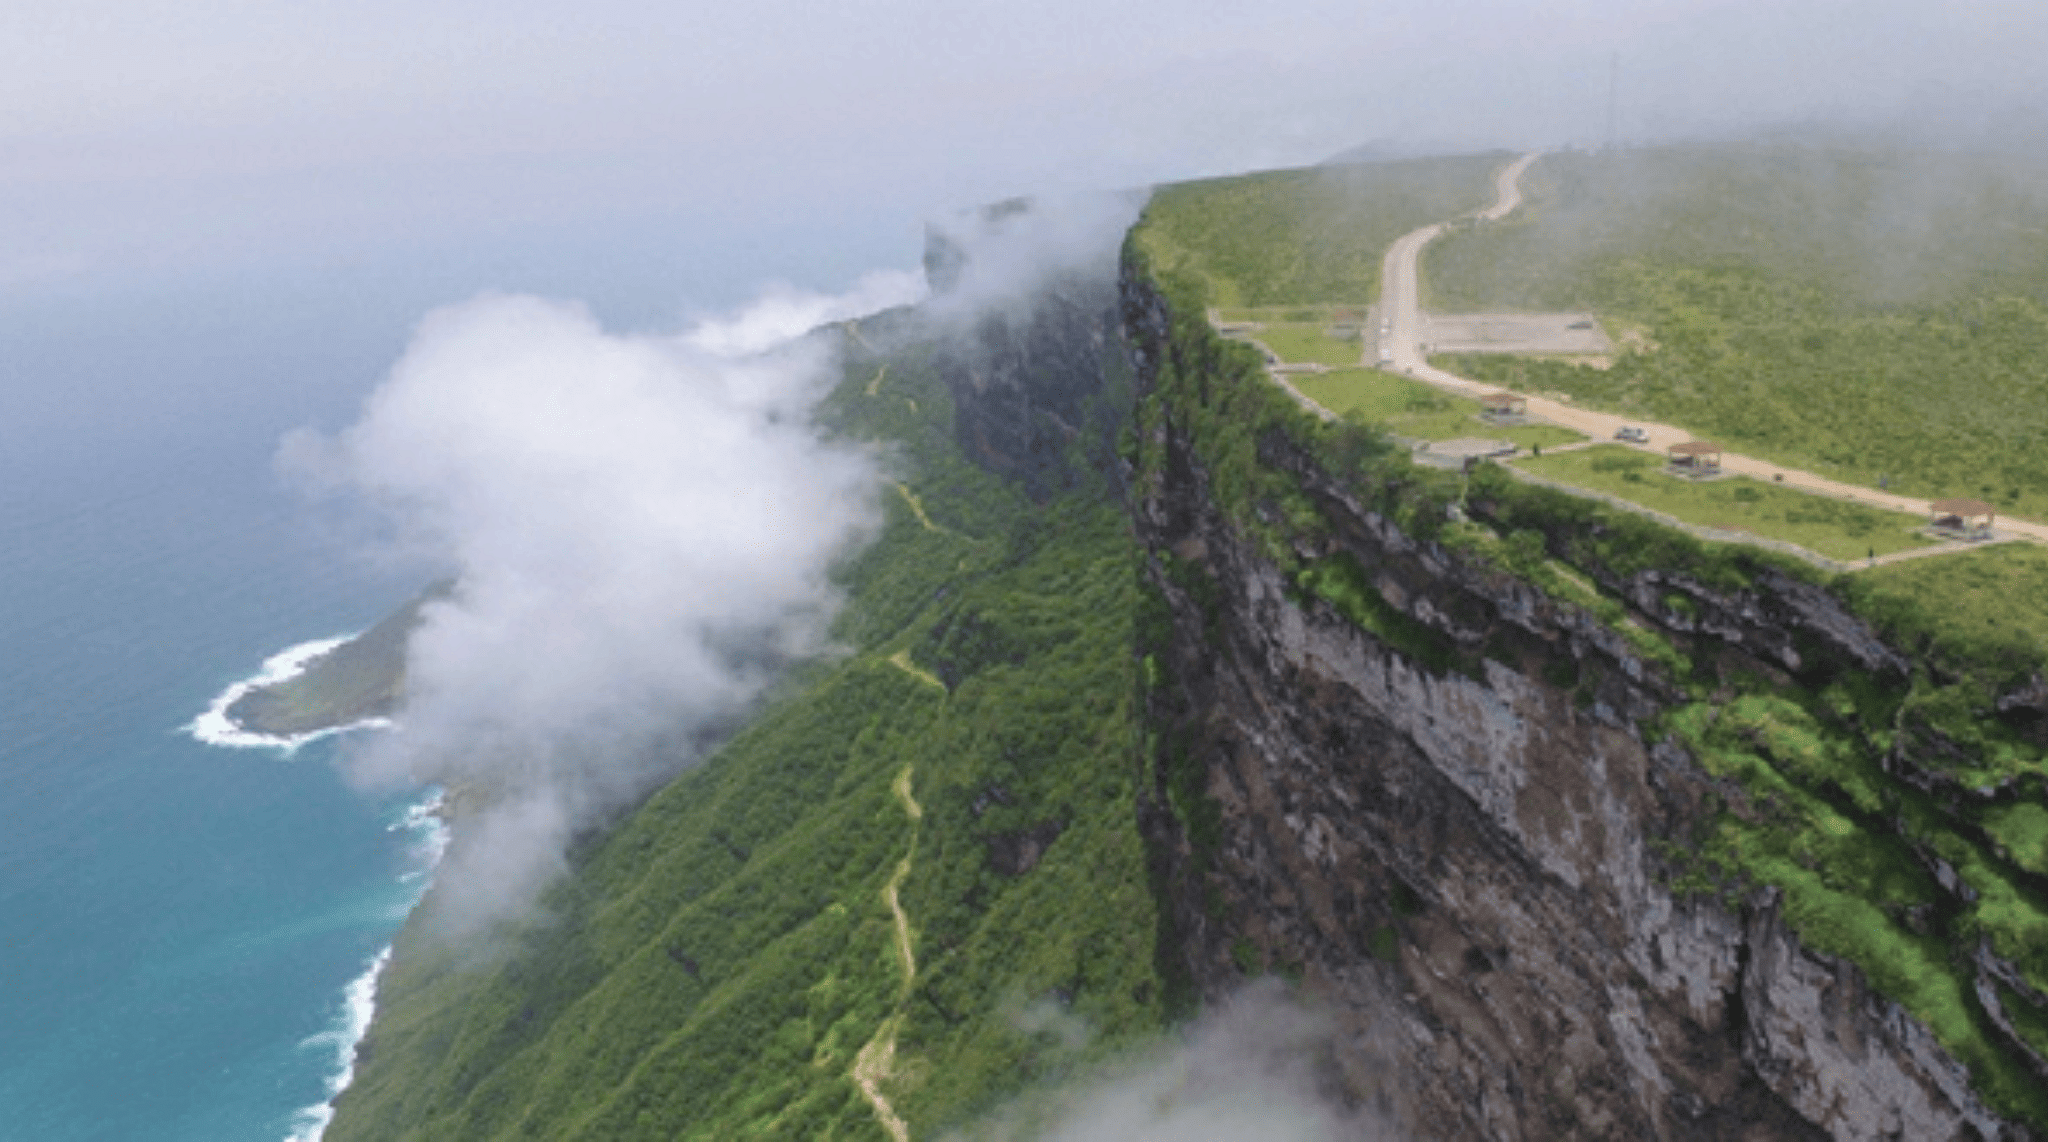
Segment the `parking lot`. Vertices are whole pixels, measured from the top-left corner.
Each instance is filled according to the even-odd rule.
[[[1550,314],[1485,314],[1453,315],[1423,314],[1420,337],[1428,353],[1482,353],[1491,352],[1598,356],[1610,353],[1614,345],[1593,315],[1582,313],[1554,313]]]

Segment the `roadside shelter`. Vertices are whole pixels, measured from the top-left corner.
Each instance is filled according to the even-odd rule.
[[[1690,440],[1671,445],[1667,451],[1669,465],[1673,471],[1694,476],[1716,475],[1720,473],[1723,448],[1717,444],[1708,441]]]
[[[1979,500],[1964,498],[1951,498],[1934,501],[1929,505],[1931,529],[1963,538],[1979,539],[1992,535],[1996,509],[1990,504]]]
[[[1487,420],[1498,423],[1519,423],[1527,417],[1527,399],[1520,394],[1504,391],[1497,391],[1480,396],[1482,415]]]

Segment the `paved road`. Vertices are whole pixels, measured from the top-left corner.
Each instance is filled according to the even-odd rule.
[[[1394,370],[1461,395],[1477,396],[1497,389],[1428,365],[1418,343],[1423,320],[1419,309],[1418,264],[1421,250],[1444,230],[1445,223],[1420,228],[1394,241],[1383,261],[1381,299],[1383,334],[1381,354]],[[1928,512],[1928,501],[1837,481],[1769,461],[1728,452],[1721,459],[1725,471],[1882,508],[1922,515]],[[1634,447],[1661,455],[1669,446],[1694,438],[1683,428],[1583,409],[1540,396],[1527,395],[1528,415],[1582,432],[1598,440],[1611,439],[1615,430],[1626,424],[1645,429],[1649,440]],[[1475,216],[1483,221],[1504,217],[1522,202],[1519,179],[1541,153],[1529,153],[1502,169],[1496,177],[1496,203]],[[2048,525],[1999,517],[1997,531],[2048,544]]]

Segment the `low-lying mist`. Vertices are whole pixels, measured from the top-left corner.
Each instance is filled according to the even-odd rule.
[[[1128,1060],[1088,1083],[1027,1096],[954,1137],[952,1142],[1239,1142],[1255,1139],[1265,1142],[1389,1142],[1402,1136],[1369,1111],[1341,1107],[1331,1066],[1332,1023],[1288,994],[1276,980],[1253,982],[1182,1030],[1173,1042]]]
[[[431,313],[352,427],[332,436],[296,433],[280,449],[281,466],[328,489],[361,497],[383,516],[402,555],[456,572],[453,595],[427,604],[410,644],[401,728],[357,741],[342,757],[349,775],[365,785],[440,784],[451,790],[459,825],[437,877],[436,924],[463,933],[516,914],[562,866],[571,839],[692,761],[706,739],[755,700],[780,662],[822,650],[835,602],[827,567],[874,530],[878,468],[868,452],[820,437],[809,411],[838,375],[828,343],[801,335],[819,324],[917,300],[924,287],[914,274],[873,275],[844,298],[777,290],[749,308],[669,336],[615,335],[579,306],[520,296],[487,297]]]

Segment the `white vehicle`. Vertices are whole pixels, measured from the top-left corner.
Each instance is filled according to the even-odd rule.
[[[1648,439],[1647,431],[1639,427],[1623,425],[1614,432],[1614,439],[1632,443],[1646,443]]]

